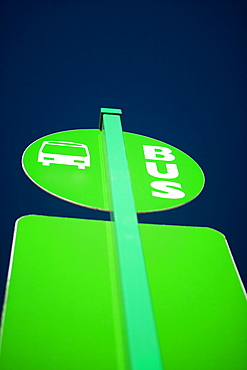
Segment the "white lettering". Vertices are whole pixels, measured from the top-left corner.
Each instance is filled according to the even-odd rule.
[[[175,178],[179,176],[178,169],[176,164],[165,164],[167,163],[162,164],[166,167],[167,172],[165,173],[161,173],[159,172],[157,167],[157,163],[151,162],[146,162],[146,164],[147,172],[152,176],[158,178],[171,179]]]
[[[180,199],[184,197],[185,197],[185,193],[182,191],[174,188],[180,188],[182,187],[181,184],[175,182],[163,181],[153,181],[150,185],[151,185],[151,187],[157,190],[158,190],[162,192],[152,191],[152,195],[156,197],[171,199]]]
[[[147,145],[143,145],[145,159],[152,160],[172,161],[175,159],[175,156],[171,154],[172,150],[168,148],[164,147]]]

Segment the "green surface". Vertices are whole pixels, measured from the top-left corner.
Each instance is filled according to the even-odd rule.
[[[86,220],[37,216],[25,216],[18,221],[12,271],[3,326],[3,339],[0,366],[1,370],[15,370],[23,369],[27,370],[62,369],[125,369],[125,358],[124,341],[122,332],[121,309],[119,302],[114,258],[114,252],[111,241],[111,223]]]
[[[120,115],[122,114],[122,110],[117,108],[101,108],[101,113],[106,114],[104,113],[111,114],[115,114]]]
[[[224,235],[214,229],[198,227],[151,225],[140,224],[140,228],[143,244],[156,320],[163,358],[166,370],[179,370],[183,369],[196,370],[242,370],[247,369],[247,308],[246,295],[241,284]]]
[[[105,155],[103,144],[102,131],[95,129],[84,129],[59,132],[41,138],[32,143],[25,151],[23,157],[23,167],[25,172],[35,184],[54,195],[71,202],[93,208],[104,210],[110,210],[108,191],[106,187],[106,176]],[[177,207],[187,203],[195,198],[201,191],[204,185],[204,177],[202,171],[195,161],[186,154],[174,147],[161,141],[140,135],[123,132],[136,209],[137,212],[149,212]],[[80,170],[77,166],[53,163],[47,166],[38,161],[38,155],[43,141],[64,141],[80,143],[88,146],[90,157],[90,166]],[[165,159],[160,153],[160,149],[156,150],[154,159],[145,159],[143,145],[150,146],[156,146],[170,150],[173,159],[169,156]],[[64,154],[72,156],[71,150],[57,146],[59,155],[62,149]],[[178,196],[178,198],[169,198],[169,196]],[[149,166],[149,173],[146,167]],[[110,115],[114,116],[114,112]]]
[[[24,216],[18,223],[15,242],[14,256],[4,316],[0,365],[1,370],[86,369],[127,369],[125,343],[123,333],[122,308],[118,291],[119,288],[113,246],[111,242],[112,222],[37,216]],[[247,306],[244,294],[224,237],[220,232],[206,228],[139,224],[162,357],[165,370],[245,370],[247,365]]]
[[[142,247],[133,195],[124,145],[120,115],[116,114],[106,114],[104,109],[102,113],[102,118],[104,134],[109,177],[110,188],[113,210],[114,228],[116,237],[117,251],[119,262],[121,283],[126,324],[126,332],[131,370],[161,370],[162,368],[160,352],[149,289]]]

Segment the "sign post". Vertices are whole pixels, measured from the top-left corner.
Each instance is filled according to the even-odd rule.
[[[127,339],[130,359],[131,369],[136,370],[150,369],[155,370],[162,369],[160,352],[148,283],[140,235],[129,173],[122,132],[121,121],[121,111],[116,109],[101,109],[101,126],[104,131],[112,201],[113,215],[113,219],[115,228],[117,245],[117,252],[119,260],[120,272],[127,333]]]
[[[29,145],[23,154],[22,163],[25,173],[37,186],[55,196],[78,205],[111,212],[112,221],[102,221],[32,215],[24,216],[16,221],[2,320],[0,344],[0,370],[61,370],[65,369],[154,370],[206,370],[245,369],[247,361],[247,308],[245,292],[224,235],[213,229],[202,227],[138,224],[137,213],[167,210],[186,204],[200,194],[204,185],[204,175],[198,164],[184,152],[162,141],[141,135],[121,131],[121,109],[101,108],[100,129],[72,130],[54,133],[41,138]]]

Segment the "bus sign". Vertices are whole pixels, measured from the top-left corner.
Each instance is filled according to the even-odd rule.
[[[102,131],[98,129],[80,129],[60,132],[48,135],[33,142],[24,152],[22,162],[24,171],[33,182],[44,190],[64,200],[87,207],[107,211],[111,210],[109,202],[107,179],[107,164],[106,164]],[[136,209],[137,212],[150,212],[175,208],[189,202],[199,195],[204,185],[204,175],[198,164],[190,157],[180,150],[162,141],[141,135],[123,132],[124,140]]]

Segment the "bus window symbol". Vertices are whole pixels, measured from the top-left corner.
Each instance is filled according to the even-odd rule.
[[[48,166],[52,163],[56,164],[69,165],[73,165],[78,167],[78,169],[85,169],[85,167],[90,167],[90,156],[89,151],[87,145],[82,144],[78,143],[63,141],[44,141],[41,146],[38,155],[38,162],[41,162],[43,166]]]

